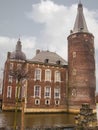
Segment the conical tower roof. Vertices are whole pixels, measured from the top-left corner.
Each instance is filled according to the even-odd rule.
[[[73,33],[82,32],[89,32],[86,24],[85,18],[83,12],[83,6],[81,2],[79,2],[77,12],[77,14],[74,26],[73,31]]]

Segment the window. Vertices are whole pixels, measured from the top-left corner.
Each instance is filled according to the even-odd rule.
[[[45,61],[43,62],[48,63],[49,61],[49,59],[45,59]]]
[[[18,99],[21,98],[21,94],[20,87],[18,86],[16,86],[15,97],[17,98],[18,95]]]
[[[12,90],[12,86],[8,86],[7,89],[7,98],[11,98]]]
[[[76,75],[76,69],[73,69],[73,75]]]
[[[50,100],[48,99],[46,100],[45,101],[45,105],[50,105]]]
[[[21,69],[22,65],[21,64],[17,64],[17,68],[20,69]]]
[[[56,71],[55,74],[55,82],[60,82],[61,80],[61,75],[59,71]]]
[[[40,100],[39,99],[35,99],[35,105],[40,105]]]
[[[10,65],[9,69],[12,70],[13,70],[13,63],[10,63]]]
[[[39,86],[35,86],[34,89],[34,96],[37,97],[41,97],[41,87]]]
[[[35,80],[41,80],[41,70],[40,69],[36,69],[35,72]]]
[[[51,87],[47,86],[46,88],[45,86],[45,98],[51,98]]]
[[[54,98],[56,99],[60,99],[60,88],[55,88],[54,91]]]
[[[73,58],[76,58],[76,52],[73,52]]]
[[[60,103],[60,101],[59,100],[55,100],[55,105],[59,105]]]
[[[8,80],[9,83],[12,83],[13,77],[9,75]]]
[[[24,86],[21,86],[21,96],[22,98],[25,97],[25,91],[26,85],[22,85]]]
[[[45,69],[45,81],[51,81],[51,72],[48,68],[46,71]]]
[[[72,96],[76,96],[77,94],[77,92],[75,88],[73,89],[72,90]]]
[[[60,65],[61,61],[59,60],[56,61],[57,65]]]

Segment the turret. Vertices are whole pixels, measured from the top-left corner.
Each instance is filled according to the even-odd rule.
[[[26,56],[24,52],[22,52],[22,47],[20,39],[17,41],[17,42],[15,51],[10,54],[10,58],[16,60],[26,60]]]
[[[76,108],[79,109],[82,103],[89,103],[93,106],[95,106],[95,95],[96,85],[95,68],[95,59],[94,40],[94,36],[90,33],[89,33],[85,20],[83,12],[83,6],[81,2],[78,5],[77,15],[76,18],[73,30],[72,30],[70,35],[68,37],[68,62],[69,80],[69,108],[76,109]]]

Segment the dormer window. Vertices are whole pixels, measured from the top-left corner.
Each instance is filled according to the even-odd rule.
[[[45,59],[45,61],[43,62],[48,63],[49,61],[49,59]]]
[[[58,60],[56,62],[59,66],[61,62],[62,61]]]

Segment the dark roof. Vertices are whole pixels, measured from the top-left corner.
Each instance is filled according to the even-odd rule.
[[[32,60],[33,62],[37,62],[46,63],[57,65],[55,64],[66,65],[67,65],[67,63],[64,59],[54,52],[46,51],[38,51],[40,52],[36,54],[36,55]]]
[[[11,53],[10,58],[13,59],[22,60],[26,60],[26,55],[25,55],[23,51],[22,53],[22,47],[20,39],[17,41],[16,50],[15,51]]]
[[[82,32],[89,32],[86,24],[85,18],[83,12],[83,4],[82,6],[81,1],[78,5],[77,14],[74,27],[73,29],[73,33]]]

